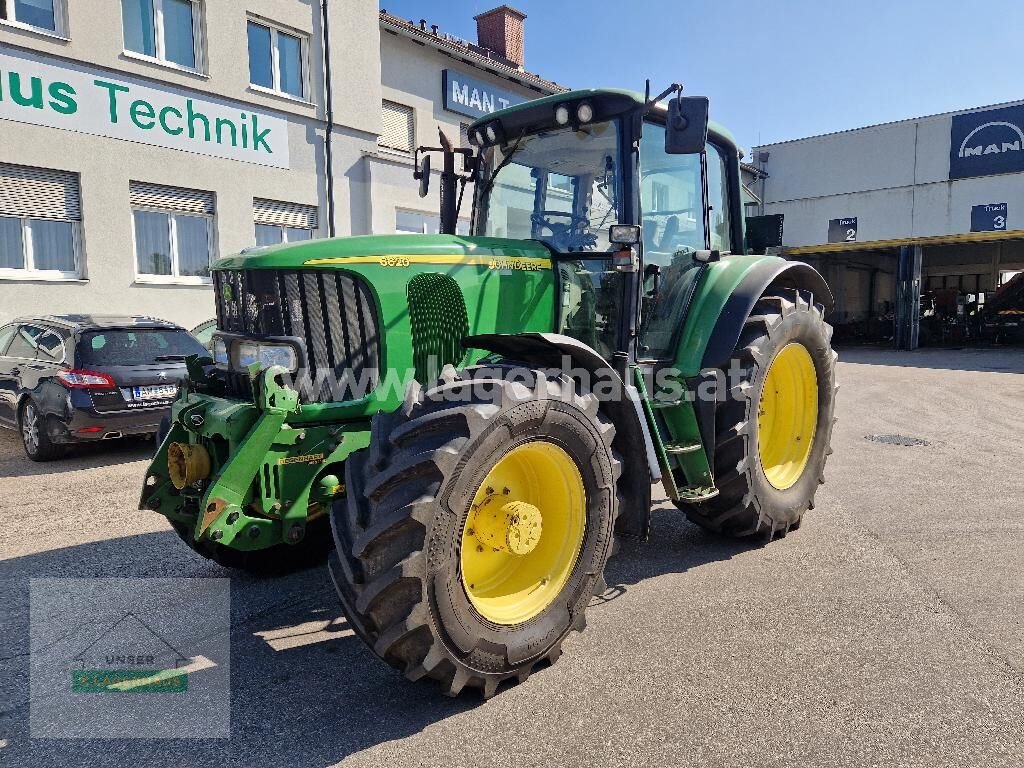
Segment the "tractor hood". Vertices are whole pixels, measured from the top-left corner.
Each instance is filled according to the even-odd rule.
[[[538,268],[544,266],[539,261],[550,262],[551,252],[542,244],[535,241],[497,238],[442,235],[375,235],[317,240],[291,244],[249,248],[239,254],[217,260],[214,270],[233,269],[294,269],[323,266],[339,266],[363,264],[381,264],[388,266],[413,263],[424,264],[498,264],[498,269]],[[395,259],[407,260],[396,264]]]

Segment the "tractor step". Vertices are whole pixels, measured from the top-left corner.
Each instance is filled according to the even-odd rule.
[[[686,454],[696,452],[703,449],[702,443],[667,443],[664,447],[667,454],[672,455]]]
[[[684,487],[678,489],[678,497],[679,501],[690,503],[703,502],[714,498],[719,495],[719,490],[714,487]]]
[[[658,400],[656,399],[651,401],[651,407],[656,410],[677,408],[678,407],[689,404],[687,400]]]

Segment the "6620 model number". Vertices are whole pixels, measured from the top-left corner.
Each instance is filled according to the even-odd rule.
[[[393,256],[385,256],[380,259],[380,265],[386,267],[409,267],[411,263],[409,257]]]

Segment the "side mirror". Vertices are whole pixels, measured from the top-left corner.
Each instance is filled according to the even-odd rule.
[[[431,166],[429,154],[425,154],[420,162],[418,169],[414,173],[414,178],[419,181],[419,197],[424,198],[428,195],[430,179],[430,170]]]
[[[665,139],[665,153],[670,154],[691,154],[704,152],[708,137],[709,99],[705,97],[678,97],[669,101]]]

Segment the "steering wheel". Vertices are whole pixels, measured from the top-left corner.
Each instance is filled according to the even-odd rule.
[[[596,235],[579,230],[589,226],[589,220],[585,217],[571,212],[547,210],[531,213],[531,222],[550,231],[552,244],[557,250],[567,250],[574,247],[579,248],[592,247],[596,245],[597,240]],[[559,217],[568,219],[567,223],[559,223],[548,221],[546,217]]]

